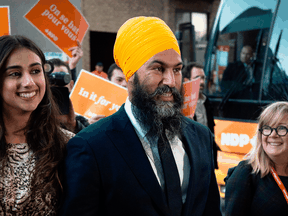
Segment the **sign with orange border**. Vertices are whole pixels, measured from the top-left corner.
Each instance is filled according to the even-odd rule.
[[[257,123],[241,122],[215,119],[215,140],[223,152],[238,153],[245,154],[249,152],[254,144],[256,144],[256,139]]]
[[[215,140],[221,149],[218,153],[218,161],[219,169],[215,170],[218,186],[225,185],[224,179],[227,175],[228,169],[232,167],[237,166],[240,161],[244,159],[244,157],[251,149],[256,143],[257,136],[256,138],[257,123],[241,122],[235,121],[223,120],[215,119]],[[220,195],[223,199],[225,197],[225,193],[219,187]]]
[[[9,6],[0,6],[0,36],[6,35],[10,35],[10,15]]]
[[[73,106],[75,112],[88,118],[98,115],[103,115],[108,116],[116,112],[121,106],[125,102],[128,95],[127,89],[110,81],[82,69],[72,90],[70,94],[70,98],[72,102]]]
[[[89,24],[79,10],[71,3],[67,0],[39,0],[32,8],[24,17],[33,25],[53,43],[61,50],[65,53],[70,57],[72,57],[71,52],[67,50],[72,47],[77,46],[77,40],[81,43],[89,27]]]
[[[184,115],[185,116],[192,118],[193,118],[196,108],[199,95],[200,82],[200,78],[199,78],[186,82],[183,83],[184,93],[184,100],[182,112]]]

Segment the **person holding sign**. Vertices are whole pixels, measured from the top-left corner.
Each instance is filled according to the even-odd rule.
[[[199,95],[195,112],[193,119],[198,122],[208,127],[214,135],[214,128],[215,124],[213,114],[213,108],[207,96],[203,93],[205,86],[205,81],[206,77],[203,68],[203,66],[195,62],[190,62],[185,67],[183,71],[183,81],[186,82],[195,79],[200,78],[200,82]],[[213,153],[214,163],[215,169],[218,169],[217,152],[217,151],[221,150],[217,144],[214,138],[213,145]]]
[[[71,53],[72,57],[70,59],[69,57],[68,65],[69,63],[69,68],[71,71],[71,72],[72,79],[75,83],[77,78],[76,73],[76,68],[77,64],[82,57],[83,55],[83,51],[81,47],[82,47],[79,41],[77,41],[77,46],[76,46],[69,48],[69,50]]]
[[[276,102],[269,105],[261,114],[259,119],[258,128],[256,133],[257,139],[256,143],[248,154],[245,160],[239,163],[237,167],[228,169],[228,174],[226,178],[225,209],[225,215],[230,216],[255,215],[268,216],[272,215],[283,216],[288,216],[288,142],[288,102]]]
[[[116,63],[112,63],[114,64],[111,64],[109,68],[107,73],[108,77],[108,81],[109,79],[110,81],[119,85],[125,88],[127,88],[127,82],[124,74],[123,73],[123,72],[119,66],[118,67]]]
[[[73,105],[70,99],[69,100],[69,95],[67,95],[67,99],[70,103],[65,105],[70,108],[68,113],[61,113],[63,114],[58,117],[59,118],[63,128],[67,129],[71,131],[76,134],[83,129],[93,123],[105,117],[104,115],[99,115],[92,117],[88,119],[80,115],[76,115],[74,111]],[[56,58],[52,59],[48,61],[53,64],[54,68],[55,69],[51,72],[54,73],[59,73],[63,72],[72,76],[72,72],[67,64],[61,60]],[[69,93],[70,93],[74,85],[74,81],[72,79],[68,84],[63,87],[67,88]],[[71,65],[70,61],[68,65]],[[65,97],[65,95],[62,96]],[[63,86],[58,86],[61,87]]]
[[[0,41],[0,124],[0,208],[1,215],[56,215],[59,205],[62,192],[62,186],[61,182],[62,178],[61,164],[63,163],[65,148],[68,141],[74,134],[60,128],[60,125],[56,118],[58,114],[57,108],[52,98],[49,82],[45,73],[45,57],[42,51],[30,40],[22,36],[1,36]]]
[[[214,171],[212,152],[213,138],[209,129],[181,114],[183,100],[182,81],[182,69],[183,65],[177,40],[172,31],[163,20],[155,17],[134,17],[123,24],[118,31],[114,47],[114,58],[117,65],[122,69],[128,83],[128,97],[124,105],[115,113],[84,129],[67,144],[66,175],[64,190],[66,193],[60,215],[134,215],[142,216],[171,215],[175,216],[202,215],[221,215],[220,208],[220,199]]]

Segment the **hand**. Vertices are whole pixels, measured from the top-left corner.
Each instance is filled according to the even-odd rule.
[[[100,120],[101,119],[105,118],[107,116],[103,115],[96,115],[88,119],[88,121],[91,125],[92,124]]]
[[[77,42],[77,46],[71,48],[70,47],[68,51],[71,51],[72,52],[72,56],[73,57],[69,58],[69,67],[71,70],[75,68],[76,68],[76,66],[80,59],[82,58],[83,54],[83,53],[80,42],[78,40]]]
[[[72,132],[74,132],[76,129],[77,124],[76,123],[74,108],[73,107],[72,102],[69,98],[70,104],[70,106],[69,113],[65,115],[59,115],[58,118],[61,123],[62,124],[69,130]]]

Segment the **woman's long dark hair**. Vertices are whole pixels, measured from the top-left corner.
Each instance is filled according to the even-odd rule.
[[[44,97],[36,109],[32,113],[25,128],[25,134],[27,143],[37,158],[31,184],[32,186],[32,198],[40,189],[42,198],[47,202],[45,197],[48,192],[59,197],[62,191],[61,178],[61,172],[58,171],[64,159],[65,153],[65,146],[68,140],[68,138],[60,128],[60,125],[57,119],[59,112],[57,106],[53,101],[49,83],[47,76],[45,76],[46,87]],[[37,45],[29,39],[23,36],[2,36],[0,39],[0,92],[2,91],[3,85],[3,77],[7,61],[13,51],[20,48],[25,48],[30,50],[40,57],[44,72],[45,57],[43,53]],[[6,150],[7,144],[5,140],[5,127],[3,119],[3,99],[0,94],[0,159],[2,162],[2,174],[4,165],[7,160],[7,155]]]

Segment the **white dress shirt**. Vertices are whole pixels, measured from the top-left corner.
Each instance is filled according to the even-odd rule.
[[[163,173],[162,166],[159,154],[157,145],[158,137],[146,136],[149,130],[145,129],[146,128],[141,127],[138,121],[135,117],[132,111],[132,106],[134,106],[130,101],[128,97],[125,103],[124,108],[140,140],[148,158],[155,175],[163,191],[164,191],[165,185],[164,175]],[[182,195],[182,202],[184,203],[186,199],[188,186],[189,183],[190,167],[189,159],[183,144],[177,135],[171,140],[169,140],[174,158],[177,166],[180,179]]]

